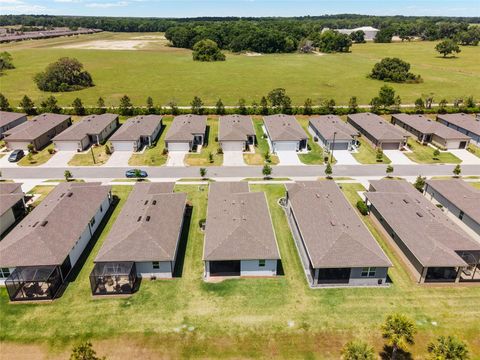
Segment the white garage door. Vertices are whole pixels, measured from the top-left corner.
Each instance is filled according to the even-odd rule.
[[[168,143],[168,150],[171,151],[189,151],[189,143],[187,142],[183,143]]]
[[[400,146],[400,143],[396,142],[389,142],[385,143],[382,143],[382,149],[385,150],[398,150]]]
[[[116,142],[112,142],[112,144],[115,152],[116,151],[134,151],[134,147],[133,142],[126,142],[114,141]]]
[[[76,142],[70,142],[64,141],[66,142],[55,142],[55,148],[60,151],[76,151],[78,148],[78,143]]]
[[[244,149],[244,142],[238,141],[229,141],[225,142],[222,142],[222,147],[223,151],[243,151]]]
[[[7,147],[11,150],[21,149],[26,150],[28,149],[29,142],[16,142],[12,141],[7,143]]]
[[[275,151],[296,151],[297,149],[297,142],[281,141],[283,142],[276,142],[274,143],[274,147]]]

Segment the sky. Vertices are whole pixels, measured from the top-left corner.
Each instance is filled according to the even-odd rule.
[[[210,16],[299,16],[349,13],[375,15],[464,16],[480,16],[480,0],[350,0],[300,0],[296,1],[288,0],[0,0],[0,14],[40,14],[63,15],[114,16],[157,17],[187,17]]]

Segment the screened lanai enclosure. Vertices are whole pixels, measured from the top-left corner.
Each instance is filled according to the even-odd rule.
[[[92,293],[94,295],[106,295],[127,294],[131,294],[134,292],[137,281],[136,267],[134,262],[106,262],[104,263],[96,263],[90,275],[90,281]]]
[[[54,298],[62,283],[62,279],[59,266],[32,266],[30,267],[17,267],[5,281],[6,288],[11,301],[40,300],[50,300]]]

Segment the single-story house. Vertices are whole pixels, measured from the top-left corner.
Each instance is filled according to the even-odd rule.
[[[85,116],[79,121],[75,123],[66,130],[62,132],[53,138],[54,145],[57,150],[72,151],[82,151],[94,144],[98,145],[104,142],[117,128],[119,124],[119,115],[106,113],[107,114]]]
[[[336,31],[343,34],[349,35],[354,32],[361,31],[365,32],[364,33],[364,39],[367,41],[373,41],[379,31],[379,29],[369,26],[362,26],[364,27],[359,27],[351,29],[337,29]]]
[[[314,140],[320,142],[321,145],[329,150],[353,150],[356,144],[359,132],[349,124],[343,121],[337,115],[325,115],[321,116],[310,117],[308,129]]]
[[[110,137],[110,142],[114,151],[140,151],[145,146],[151,146],[160,134],[162,127],[162,116],[156,115],[140,115],[129,119]]]
[[[166,134],[165,141],[168,151],[196,151],[197,146],[205,144],[205,142],[207,127],[207,117],[203,115],[186,114],[188,115],[184,115],[176,116]]]
[[[50,113],[45,113],[35,117],[31,120],[25,122],[6,132],[4,140],[8,149],[12,150],[17,149],[27,150],[29,144],[33,144],[34,150],[38,151],[51,143],[52,139],[70,126],[72,122],[70,116]]]
[[[0,111],[0,139],[4,138],[4,133],[18,125],[27,121],[27,115],[22,113],[8,112],[4,111]]]
[[[205,265],[204,276],[207,279],[214,276],[262,276],[269,277],[277,275],[277,267],[280,257],[272,222],[264,192],[249,192],[248,182],[218,182],[210,184],[209,189],[207,214],[203,255],[203,260]]]
[[[417,114],[413,115],[405,114],[394,114],[392,117],[392,124],[397,125],[415,136],[421,144],[432,143],[443,149],[464,149],[468,146],[470,139],[468,136],[422,115]]]
[[[472,115],[461,113],[455,114],[437,114],[437,121],[449,127],[467,135],[478,145],[480,145],[480,119],[477,114],[476,118]]]
[[[388,269],[392,264],[347,200],[336,183],[329,181],[306,181],[287,185],[285,210],[310,286],[314,287],[335,286],[377,286],[386,284]]]
[[[366,193],[366,202],[371,213],[377,220],[391,239],[392,245],[398,248],[400,254],[404,259],[410,270],[419,283],[443,282],[448,283],[480,279],[480,275],[477,270],[480,254],[480,244],[468,235],[464,231],[410,184],[403,180],[383,180],[370,181],[370,191]]]
[[[112,199],[111,186],[103,186],[99,183],[61,183],[30,213],[0,242],[0,268],[8,268],[10,274],[4,282],[11,301],[24,300],[50,300],[56,297],[59,290],[69,274],[81,256],[105,215],[109,210]]]
[[[24,199],[24,194],[21,187],[21,183],[2,183],[0,185],[0,236],[6,232],[13,224],[25,215],[26,211]],[[2,281],[2,277],[0,273],[0,281]]]
[[[384,150],[400,150],[406,145],[409,135],[406,131],[398,128],[386,121],[381,117],[375,114],[367,112],[368,113],[363,113],[351,114],[347,116],[347,122],[360,132],[375,148],[380,148]]]
[[[254,145],[256,136],[251,117],[246,115],[235,115],[219,116],[219,131],[218,140],[223,151],[243,151],[248,150],[250,146]]]
[[[263,117],[264,123],[264,129],[266,133],[270,147],[273,153],[280,151],[303,151],[307,149],[308,136],[294,116],[282,114],[277,114]]]
[[[451,213],[457,217],[474,231],[480,235],[480,190],[460,179],[451,179],[449,180],[427,180],[425,188],[425,193],[430,195],[430,198],[435,200]]]
[[[137,183],[134,187],[99,252],[95,260],[95,266],[90,276],[92,295],[123,294],[129,294],[134,292],[137,287],[139,278],[172,278],[176,261],[187,203],[187,197],[185,193],[173,193],[174,183]]]

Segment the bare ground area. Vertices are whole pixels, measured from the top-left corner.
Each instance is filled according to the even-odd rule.
[[[60,48],[67,49],[82,49],[105,50],[140,50],[148,47],[157,42],[156,40],[149,40],[144,39],[140,40],[97,40],[80,43],[67,44],[60,46]]]

